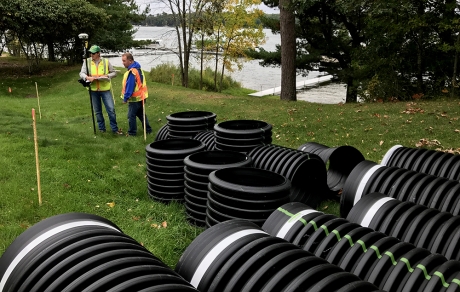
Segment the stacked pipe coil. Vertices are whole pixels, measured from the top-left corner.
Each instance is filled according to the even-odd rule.
[[[207,196],[209,180],[209,174],[216,170],[231,167],[248,167],[252,166],[252,159],[246,155],[238,152],[228,151],[205,151],[192,154],[188,156],[184,159],[185,181],[185,206],[188,220],[198,226],[205,226],[206,214]]]
[[[336,192],[340,191],[343,187],[348,176],[357,164],[361,162],[365,159],[361,152],[352,146],[329,147],[315,142],[310,142],[300,146],[298,150],[318,155],[323,160],[325,164],[328,164],[327,179],[328,186],[331,191]]]
[[[0,259],[0,292],[71,291],[184,291],[197,291],[186,281],[132,238],[122,233],[116,225],[108,220],[95,215],[80,213],[69,213],[51,217],[36,224],[25,231],[8,247]]]
[[[362,281],[357,277],[344,271],[336,266],[329,264],[323,259],[314,256],[281,239],[270,236],[261,230],[259,226],[244,220],[230,220],[211,227],[199,235],[188,247],[182,255],[174,270],[200,291],[217,292],[232,292],[236,291],[247,292],[251,291],[276,292],[312,291],[349,291],[374,291],[378,290],[376,286]]]
[[[254,167],[274,172],[286,177],[291,181],[290,201],[295,201],[302,202],[315,208],[324,200],[328,198],[328,193],[326,167],[322,160],[317,155],[271,144],[258,146],[248,153],[248,156],[252,157],[254,162]]]
[[[365,160],[357,165],[350,175],[345,184],[341,198],[340,212],[342,217],[346,217],[353,206],[364,196],[370,193],[378,192],[401,201],[409,201],[432,208],[458,215],[460,214],[460,182],[396,167],[389,167]]]
[[[167,203],[173,200],[181,201],[184,200],[184,158],[191,154],[205,150],[205,145],[200,141],[192,139],[168,139],[154,142],[146,146],[146,157],[148,189],[149,195],[152,199]]]
[[[439,151],[433,150],[403,147],[402,145],[396,145],[389,149],[382,160],[381,164],[386,166],[403,168],[440,177],[458,181],[460,180],[460,155],[456,155]]]
[[[203,111],[189,111],[185,112],[180,112],[169,115],[166,118],[168,122],[168,138],[193,138],[197,133],[208,130],[212,130],[216,122],[216,114],[211,112]]]
[[[432,253],[428,250],[400,240],[369,228],[332,215],[326,215],[316,211],[307,206],[302,207],[300,203],[290,203],[282,206],[268,218],[262,229],[273,235],[277,235],[285,240],[295,238],[292,242],[301,237],[299,243],[301,248],[357,276],[361,279],[375,285],[383,291],[391,292],[420,291],[428,292],[433,291],[460,291],[460,262],[455,260],[448,260],[445,256]],[[357,214],[363,213],[356,205]]]
[[[271,143],[272,139],[272,126],[264,121],[250,120],[232,120],[219,123],[214,126],[215,134],[216,150],[227,150],[247,153],[257,146]]]
[[[210,151],[215,150],[215,138],[214,131],[203,131],[198,133],[192,138],[203,142],[206,146],[206,150]]]
[[[168,139],[169,132],[169,128],[167,124],[166,124],[162,126],[157,133],[154,140],[155,141],[165,140]]]
[[[209,174],[209,179],[206,214],[206,222],[207,228],[221,222],[233,219],[246,219],[261,226],[274,210],[279,206],[289,201],[290,185],[290,181],[284,177],[276,173],[260,169],[239,167],[217,169]]]
[[[460,250],[458,244],[460,237],[460,216],[455,216],[449,213],[430,208],[410,202],[402,202],[379,193],[373,193],[362,198],[351,210],[347,218],[351,222],[356,223],[369,228],[400,239],[405,242],[411,243],[418,247],[424,248],[430,251],[431,253],[444,255],[448,260],[460,260]]]

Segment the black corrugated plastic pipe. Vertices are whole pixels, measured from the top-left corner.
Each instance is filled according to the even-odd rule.
[[[382,165],[393,167],[397,167],[411,170],[436,176],[458,181],[460,180],[460,155],[455,155],[451,153],[447,153],[440,151],[421,148],[411,148],[400,145],[395,145],[389,149],[382,159],[381,164]]]
[[[198,291],[160,260],[143,247],[137,241],[126,235],[112,222],[96,215],[80,213],[67,213],[48,218],[34,225],[19,235],[6,250],[0,259],[0,292],[73,291],[145,291],[164,291],[163,288],[175,287],[174,291]]]
[[[328,166],[327,171],[327,181],[329,189],[334,192],[340,191],[343,187],[348,176],[357,164],[361,162],[365,159],[361,152],[355,148],[347,145],[336,147],[330,147],[314,142],[309,142],[300,146],[298,150],[304,151],[318,155],[324,162]]]
[[[230,120],[214,125],[215,135],[216,150],[227,150],[247,153],[257,146],[272,143],[272,125],[269,124],[263,121],[253,120]]]
[[[216,122],[216,114],[211,112],[203,111],[188,111],[184,112],[179,112],[171,114],[166,117],[169,127],[168,138],[191,138],[200,132],[208,130],[212,130]]]
[[[242,153],[231,151],[204,151],[189,155],[184,159],[185,181],[185,204],[188,220],[198,226],[205,226],[208,185],[209,183],[209,174],[216,170],[231,167],[252,167],[252,158]]]
[[[302,207],[300,203],[293,204],[289,203],[278,208],[266,221],[262,229],[276,235],[293,243],[300,242],[303,249],[327,260],[330,264],[337,265],[344,270],[352,273],[361,279],[369,282],[388,292],[399,291],[422,291],[426,292],[443,291],[457,291],[460,287],[460,262],[455,260],[448,260],[443,255],[432,253],[428,249],[417,247],[410,243],[402,242],[398,239],[341,218],[316,212],[308,206]],[[360,210],[357,205],[355,210],[358,217],[362,217]],[[456,239],[448,238],[453,242],[457,243]],[[368,200],[367,195],[363,200]],[[303,239],[298,241],[299,236]]]
[[[329,198],[330,193],[327,184],[327,180],[326,167],[323,161],[316,155],[298,150],[271,144],[269,145],[263,145],[255,148],[247,155],[253,158],[254,163],[254,167],[267,170],[272,171],[288,178],[291,182],[290,200],[307,204],[315,208],[323,201]]]
[[[345,184],[341,199],[341,216],[346,217],[351,208],[364,196],[370,193],[378,192],[399,200],[412,202],[432,208],[452,213],[454,215],[460,215],[460,182],[452,180],[397,167],[391,167],[380,165],[370,161],[363,161],[355,167]]]
[[[166,140],[168,137],[169,133],[169,129],[167,123],[160,128],[155,137],[154,141]]]
[[[146,162],[148,189],[149,196],[155,200],[167,203],[174,200],[183,202],[185,193],[184,190],[184,158],[191,154],[204,151],[206,146],[200,141],[192,139],[181,138],[183,139],[171,139],[156,141],[146,146]]]
[[[288,179],[276,173],[269,171],[260,169],[243,167],[233,167],[215,170],[209,174],[209,179],[206,216],[206,225],[209,227],[224,221],[234,219],[246,219],[261,226],[272,212],[280,205],[289,202],[289,196],[291,184]]]
[[[231,220],[215,225],[201,233],[185,250],[175,268],[178,273],[200,291],[215,292],[239,292],[260,291],[266,292],[325,291],[337,291],[342,288],[352,283],[362,287],[362,281],[357,277],[344,271],[336,266],[329,264],[323,259],[317,257],[279,238],[270,236],[253,223],[243,220]],[[378,288],[367,282],[365,291],[374,291]],[[356,291],[352,289],[343,291]]]

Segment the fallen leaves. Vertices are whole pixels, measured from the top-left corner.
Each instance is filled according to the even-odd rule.
[[[424,113],[425,111],[423,109],[419,108],[414,108],[408,107],[410,108],[406,108],[406,110],[401,112],[402,113],[409,114]]]
[[[417,100],[421,99],[424,95],[423,93],[417,93],[413,95],[412,98],[412,99]]]
[[[384,145],[384,141],[383,140],[379,142],[379,144],[381,147],[383,143]]]
[[[106,203],[107,206],[111,208],[115,207],[115,202],[110,202]]]
[[[441,151],[447,153],[448,153],[456,155],[460,154],[460,148],[455,149],[451,148],[447,149],[436,149],[436,151]]]
[[[419,140],[420,141],[416,143],[415,146],[419,148],[421,147],[430,146],[438,146],[442,144],[437,140],[435,138],[434,140],[430,140],[423,138]]]
[[[160,224],[156,224],[154,223],[150,225],[153,228],[159,229],[163,228],[167,228],[168,224],[167,225],[167,221],[164,221]]]

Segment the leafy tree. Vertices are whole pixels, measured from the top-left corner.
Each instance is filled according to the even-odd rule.
[[[188,87],[188,76],[190,55],[191,53],[193,36],[197,29],[197,23],[196,19],[200,18],[203,8],[206,2],[203,0],[156,0],[169,8],[174,20],[174,27],[177,38],[178,49],[176,53],[179,59],[181,71],[181,76],[182,86]]]
[[[354,65],[359,74],[361,96],[366,96],[370,99],[409,99],[413,97],[426,96],[438,93],[450,84],[456,84],[456,58],[457,54],[455,33],[458,32],[458,17],[455,13],[456,4],[452,1],[435,1],[415,0],[413,1],[387,1],[370,5],[372,16],[365,19],[366,35],[365,45],[361,46],[354,54]]]
[[[203,69],[204,71],[203,63],[205,59],[205,53],[204,55],[205,50],[210,50],[212,43],[208,38],[212,35],[213,31],[213,25],[215,14],[211,5],[205,5],[203,12],[200,17],[196,19],[196,23],[195,26],[197,30],[197,35],[200,40],[195,42],[200,49],[200,81],[199,88],[201,91],[203,84]],[[216,87],[216,82],[215,82],[214,86]],[[215,79],[216,80],[216,74]]]
[[[263,27],[261,23],[257,23],[257,21],[263,13],[261,10],[255,7],[261,3],[260,0],[228,0],[225,3],[220,19],[215,17],[217,21],[214,26],[214,39],[216,46],[216,61],[217,63],[219,49],[221,49],[222,55],[221,79],[220,82],[221,85],[225,70],[231,71],[242,69],[244,59],[249,57],[246,53],[248,49],[254,49],[265,42],[265,36],[263,32]]]
[[[38,63],[41,58],[41,52],[46,44],[48,48],[48,56],[51,61],[55,61],[55,44],[60,44],[62,48],[66,45],[68,50],[75,50],[81,44],[76,36],[83,31],[91,31],[95,29],[97,24],[92,20],[97,19],[104,20],[106,16],[103,10],[96,8],[83,0],[68,0],[64,1],[38,0],[34,1],[20,0],[6,0],[0,2],[0,14],[3,31],[7,31],[9,36],[20,44],[23,52],[26,56],[32,62]],[[65,52],[59,50],[60,57],[65,57],[70,61],[76,60],[70,55],[65,55]]]
[[[105,20],[95,18],[92,21],[97,23],[97,28],[90,36],[91,43],[96,43],[104,49],[112,51],[122,51],[134,46],[133,37],[135,30],[132,25],[132,23],[137,23],[144,20],[150,9],[148,5],[143,11],[139,11],[139,7],[134,0],[87,0],[93,5],[98,8],[103,10],[107,14],[108,18]]]
[[[173,17],[172,14],[167,14],[164,10],[161,14],[153,15],[147,15],[144,21],[135,24],[152,26],[165,27],[163,26],[173,27],[175,22]]]

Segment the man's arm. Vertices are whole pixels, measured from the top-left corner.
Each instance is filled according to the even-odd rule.
[[[116,77],[117,73],[116,71],[110,62],[107,59],[108,64],[108,68],[109,72],[108,77],[111,79],[115,77]]]
[[[83,62],[80,73],[79,74],[79,75],[82,80],[86,80],[87,75],[86,62],[86,58]]]
[[[125,92],[124,97],[124,102],[126,103],[133,93],[135,88],[135,79],[134,75],[130,72],[128,75],[126,82]]]

